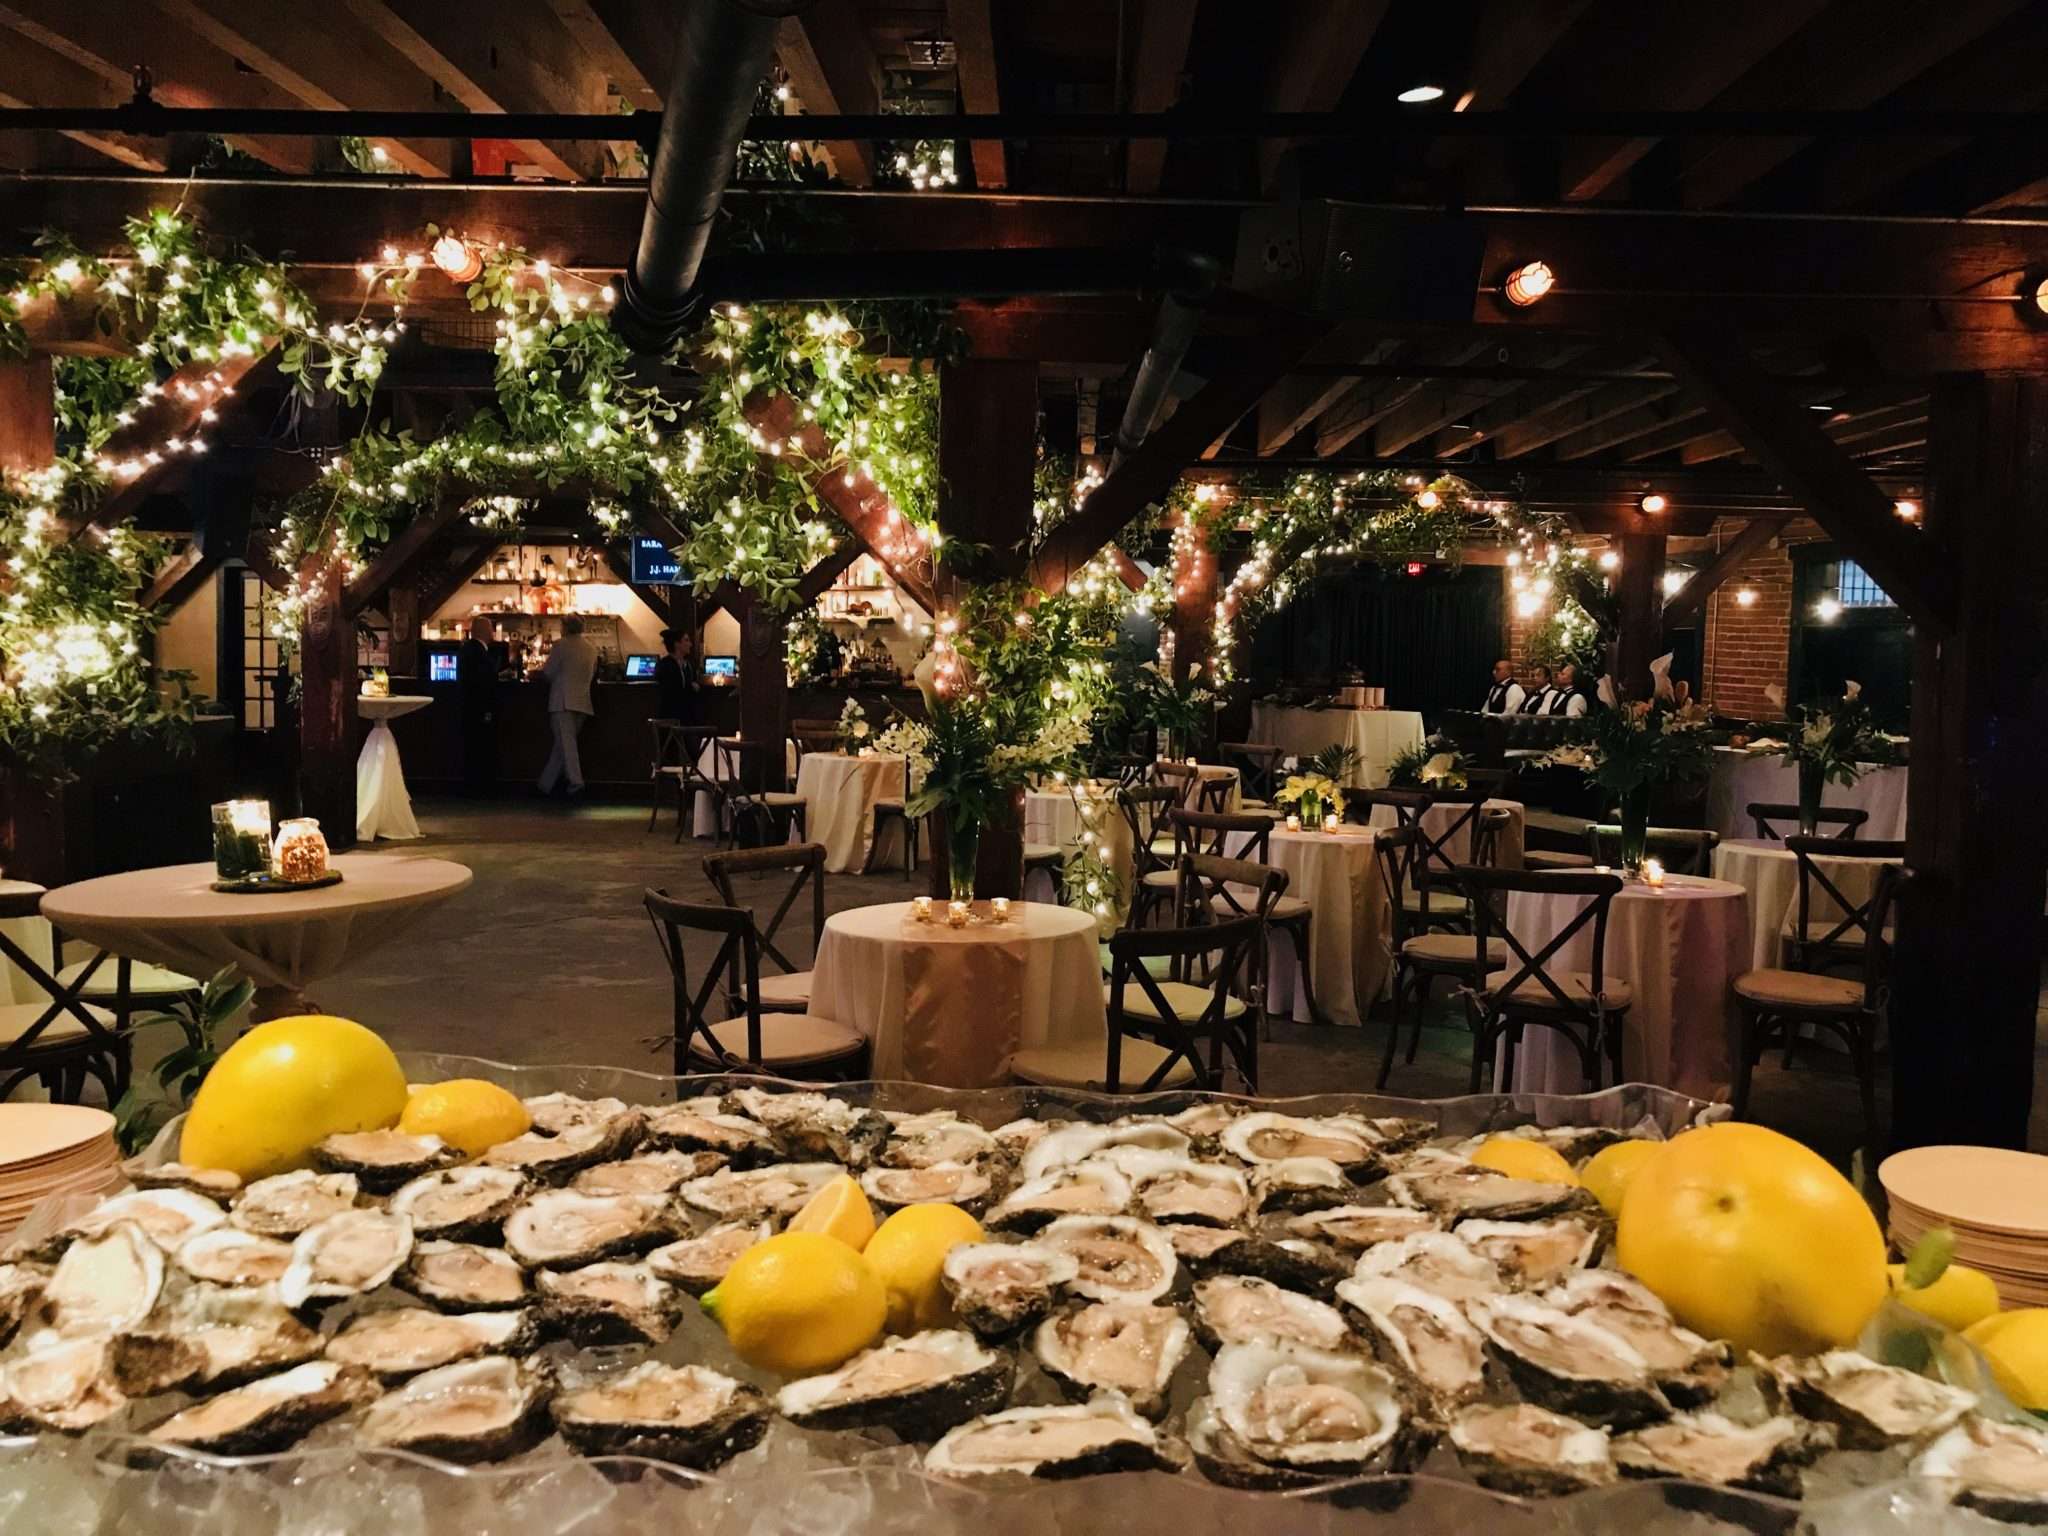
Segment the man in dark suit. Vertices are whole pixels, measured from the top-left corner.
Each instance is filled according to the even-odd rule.
[[[507,663],[506,648],[496,640],[493,620],[479,614],[471,619],[469,633],[458,652],[457,677],[466,792],[479,799],[491,793],[498,775],[498,676]]]
[[[687,630],[669,628],[661,631],[666,653],[657,661],[654,675],[658,691],[658,717],[688,725],[698,724],[701,685],[694,663],[692,634]]]

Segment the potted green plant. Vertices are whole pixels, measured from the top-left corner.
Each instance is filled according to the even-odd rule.
[[[1641,874],[1647,840],[1650,793],[1653,785],[1694,783],[1705,778],[1711,761],[1706,712],[1698,705],[1677,706],[1667,694],[1651,700],[1626,701],[1614,707],[1595,711],[1582,719],[1572,739],[1547,755],[1550,763],[1578,769],[1619,806],[1623,877],[1633,879]]]
[[[1437,788],[1462,790],[1468,787],[1468,771],[1472,765],[1466,754],[1448,737],[1437,735],[1397,754],[1389,763],[1389,787],[1416,790]]]

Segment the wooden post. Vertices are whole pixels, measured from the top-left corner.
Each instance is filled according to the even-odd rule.
[[[785,754],[778,748],[788,737],[789,719],[787,664],[787,615],[770,609],[752,594],[743,594],[738,601],[741,636],[741,654],[739,664],[739,718],[741,738],[777,744],[778,749],[766,754],[765,786],[773,791],[787,788]]]
[[[1660,527],[1628,526],[1620,536],[1621,569],[1619,575],[1620,625],[1613,671],[1616,694],[1619,699],[1645,699],[1651,696],[1650,662],[1661,652],[1663,609],[1661,582],[1666,556],[1666,536]],[[1647,524],[1647,515],[1637,514]]]
[[[55,457],[54,381],[52,358],[40,354],[20,361],[0,363],[0,472],[21,474],[44,469]]]
[[[354,622],[346,607],[341,563],[315,555],[301,566],[300,579],[309,594],[301,633],[300,775],[302,812],[318,819],[331,849],[353,847],[356,827],[356,702],[359,689]]]
[[[388,673],[398,677],[415,677],[419,675],[419,612],[417,590],[407,581],[402,581],[389,588],[386,597],[389,625]]]
[[[1926,531],[1951,552],[1958,627],[1946,638],[1916,623],[1906,864],[1915,872],[1899,913],[1889,1022],[1893,1075],[1893,1145],[1961,1143],[2026,1147],[2034,1074],[2044,889],[2048,889],[2048,829],[2038,812],[2041,765],[2048,756],[2048,676],[2043,669],[2043,592],[2048,590],[2048,531],[2040,512],[2048,491],[2048,378],[1961,376],[1939,382],[1932,397]]]

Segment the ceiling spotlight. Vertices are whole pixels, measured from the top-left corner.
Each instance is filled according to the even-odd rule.
[[[1895,500],[1893,510],[1900,519],[1907,522],[1917,522],[1921,513],[1921,506],[1917,500],[1907,498]]]
[[[1758,599],[1758,594],[1753,587],[1743,586],[1734,593],[1734,599],[1738,606],[1746,608],[1754,606]]]
[[[1842,610],[1841,605],[1837,599],[1829,597],[1817,601],[1814,610],[1814,615],[1821,623],[1832,623],[1838,618]]]
[[[1597,563],[1602,570],[1611,572],[1619,568],[1621,562],[1621,558],[1618,552],[1612,549],[1602,551]]]
[[[1424,104],[1441,99],[1445,93],[1444,88],[1438,85],[1425,83],[1413,86],[1398,93],[1396,100],[1403,104]]]
[[[431,250],[431,258],[436,267],[452,281],[462,283],[473,281],[481,272],[482,262],[480,254],[466,242],[452,234],[443,234],[435,242]]]
[[[1668,498],[1661,493],[1649,492],[1639,498],[1638,507],[1644,514],[1655,515],[1665,512],[1669,505]]]
[[[1503,284],[1503,296],[1516,307],[1526,307],[1535,303],[1547,295],[1555,285],[1555,274],[1547,264],[1539,260],[1526,263],[1513,270]]]
[[[1662,590],[1667,597],[1673,596],[1685,586],[1690,574],[1687,570],[1680,568],[1669,568],[1662,573],[1661,580]]]

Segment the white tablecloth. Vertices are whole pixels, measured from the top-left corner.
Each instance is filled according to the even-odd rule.
[[[1013,904],[1010,922],[955,929],[911,921],[911,904],[903,901],[842,911],[827,919],[814,964],[810,1012],[859,1029],[871,1042],[870,1076],[960,1087],[987,1087],[1008,1081],[1010,1058],[1022,1047],[1104,1040],[1106,1019],[1096,925],[1089,913],[1030,901]]]
[[[1269,837],[1268,861],[1290,875],[1286,894],[1312,902],[1308,950],[1310,974],[1317,1002],[1330,1022],[1356,1026],[1386,989],[1391,963],[1391,916],[1375,853],[1376,839],[1370,829],[1348,824],[1336,832],[1290,832],[1276,825]],[[1298,964],[1293,942],[1281,934],[1268,943],[1267,1010],[1302,1023],[1313,1022],[1306,993],[1298,984]],[[1240,845],[1250,839],[1239,833]]]
[[[1796,856],[1780,842],[1738,838],[1721,843],[1714,852],[1714,875],[1740,885],[1750,893],[1748,968],[1776,968],[1782,966],[1782,939],[1796,931],[1798,872]],[[1866,902],[1874,890],[1881,864],[1894,861],[1819,856],[1816,863],[1851,902]],[[1809,922],[1831,922],[1844,914],[1823,888],[1814,887]]]
[[[1133,859],[1131,834],[1110,786],[1092,784],[1085,789],[1053,788],[1026,791],[1024,807],[1024,842],[1071,850],[1078,843],[1084,825],[1078,795],[1087,794],[1095,811],[1091,822],[1097,850],[1108,847],[1107,861],[1118,882],[1118,899],[1102,922],[1105,935],[1120,926],[1132,898]],[[1060,895],[1051,871],[1032,870],[1027,877],[1023,894],[1027,900],[1057,902]]]
[[[1751,803],[1797,804],[1797,770],[1780,756],[1722,746],[1714,749],[1707,794],[1707,824],[1725,839],[1753,837],[1756,825],[1745,809]],[[1822,793],[1824,806],[1864,808],[1870,819],[1858,832],[1859,837],[1878,840],[1899,840],[1905,837],[1908,766],[1868,767],[1853,786],[1827,785]]]
[[[1624,1081],[1656,1083],[1702,1099],[1724,1099],[1728,1093],[1736,1018],[1730,981],[1749,966],[1748,892],[1728,881],[1672,876],[1660,892],[1640,883],[1627,884],[1611,904],[1603,973],[1630,983],[1634,996],[1624,1027]],[[1531,1026],[1525,1030],[1512,1083],[1498,1091],[1560,1093],[1587,1092],[1576,1050],[1554,1030]],[[1588,897],[1512,892],[1506,914],[1509,928],[1533,955],[1586,904]],[[1592,928],[1589,923],[1545,965],[1552,972],[1590,970]]]
[[[430,696],[362,696],[358,697],[358,715],[375,722],[365,739],[357,764],[357,840],[367,843],[376,839],[411,840],[421,837],[404,780],[398,747],[387,722],[433,703]]]
[[[836,873],[861,870],[866,863],[873,824],[873,806],[877,800],[904,795],[904,759],[899,754],[863,757],[813,751],[803,755],[798,768],[795,792],[806,799],[806,839],[826,845],[826,870]]]
[[[700,790],[696,793],[692,821],[692,834],[700,838],[716,838],[719,834],[717,803],[710,793]],[[707,779],[717,780],[716,737],[707,739],[698,759],[698,767]],[[793,741],[785,743],[785,773],[793,778],[798,774],[797,752]],[[736,754],[733,759],[736,767],[739,760]],[[807,820],[811,813],[807,807]]]
[[[1452,834],[1450,830],[1469,807],[1457,804],[1437,804],[1430,807],[1422,817],[1423,829],[1428,836],[1447,839],[1443,850],[1455,863],[1469,862],[1472,834],[1477,824],[1478,812]],[[1507,809],[1510,813],[1510,822],[1503,831],[1497,852],[1497,867],[1512,869],[1522,868],[1525,839],[1525,808],[1521,802],[1489,798],[1480,809]],[[1398,816],[1393,805],[1374,805],[1370,811],[1369,824],[1376,828],[1392,829],[1398,825]]]
[[[1378,788],[1386,786],[1390,762],[1401,753],[1421,745],[1426,738],[1421,713],[1400,710],[1308,709],[1253,703],[1251,719],[1251,740],[1280,747],[1285,754],[1304,758],[1333,745],[1351,747],[1359,753],[1359,767],[1348,781],[1349,787]]]

